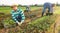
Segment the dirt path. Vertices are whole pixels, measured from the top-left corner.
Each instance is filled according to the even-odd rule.
[[[60,13],[60,8],[58,7],[56,7],[54,14],[57,14],[57,18],[56,19],[55,24],[51,25],[55,28],[52,29],[54,30],[53,33],[58,33],[59,32],[60,20],[60,15],[59,11]]]
[[[55,22],[55,23],[52,24],[47,33],[58,33],[58,30],[60,29],[58,29],[60,25],[60,15],[57,15]]]
[[[55,33],[56,33],[60,32],[57,30],[59,30],[60,22],[60,14],[58,18],[57,18],[55,23],[56,23],[55,29]]]

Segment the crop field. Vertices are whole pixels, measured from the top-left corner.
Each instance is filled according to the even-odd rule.
[[[1,27],[0,27],[0,31],[1,33],[54,33],[54,32],[57,32],[58,33],[60,29],[57,28],[60,28],[59,26],[60,26],[60,24],[59,24],[60,22],[58,22],[60,18],[60,6],[56,6],[56,7],[54,7],[54,14],[50,16],[44,16],[44,17],[41,17],[42,9],[43,9],[43,7],[37,7],[38,6],[30,7],[31,8],[31,12],[28,14],[28,13],[25,13],[26,17],[25,23],[22,24],[21,26],[16,26],[14,21],[12,20],[11,15],[9,15],[12,9],[10,7],[0,7],[0,12],[1,14],[0,14],[0,25]],[[3,24],[8,25],[6,27],[9,27],[5,29],[5,28],[2,27],[3,25],[1,26],[1,22],[3,22]],[[25,7],[18,7],[21,8],[24,11],[25,10]],[[3,12],[5,15],[2,14]],[[32,15],[31,17],[30,15]],[[28,20],[30,20],[29,22]],[[57,25],[58,23],[59,25]],[[13,25],[12,27],[11,25]],[[55,23],[57,23],[55,24]],[[2,15],[2,16],[1,15]],[[28,22],[27,21],[28,21]],[[56,30],[57,29],[57,30]],[[5,31],[6,30],[6,31]]]
[[[10,8],[12,7],[0,7],[0,12],[7,13],[5,12],[10,13],[12,9]],[[31,10],[39,9],[41,7],[30,7]],[[27,8],[24,7],[19,7],[19,10],[21,8],[23,11]]]

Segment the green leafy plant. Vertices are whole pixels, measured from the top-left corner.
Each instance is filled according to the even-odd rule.
[[[8,19],[3,20],[3,23],[4,27],[12,27],[15,23],[12,19],[6,18]]]
[[[26,26],[28,27],[25,27],[25,31],[32,32],[35,30],[37,31],[35,32],[44,32],[48,30],[51,25],[55,22],[55,16],[54,18],[50,16],[47,16],[43,17],[31,22]],[[53,19],[52,20],[52,18],[53,18]]]

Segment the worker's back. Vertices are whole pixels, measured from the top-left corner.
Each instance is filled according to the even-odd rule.
[[[48,8],[48,7],[52,7],[52,4],[48,2],[46,2],[45,4],[44,2],[44,6]]]
[[[44,6],[42,13],[42,17],[46,11],[46,9],[48,9],[48,13],[46,14],[50,13],[48,14],[53,14],[53,6],[52,8],[53,4],[48,2],[44,3],[44,4],[43,8]]]

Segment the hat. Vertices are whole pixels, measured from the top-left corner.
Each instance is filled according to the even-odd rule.
[[[16,7],[19,5],[17,4],[13,4],[11,7],[11,8]]]

